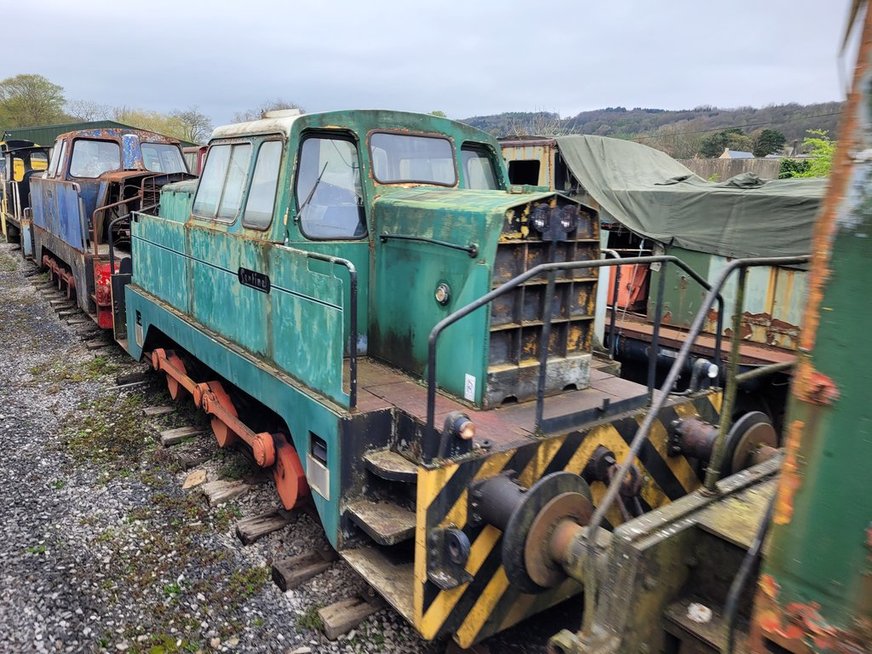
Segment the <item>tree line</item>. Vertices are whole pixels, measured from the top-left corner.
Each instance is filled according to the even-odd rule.
[[[839,102],[805,105],[791,103],[760,108],[745,107],[726,109],[705,105],[686,110],[613,107],[585,112],[566,118],[552,112],[509,112],[488,116],[466,117],[465,122],[500,137],[530,135],[551,136],[569,134],[589,134],[634,140],[662,150],[678,159],[721,156],[725,148],[752,152],[757,156],[780,152],[786,147],[801,146],[810,130],[822,130],[830,134],[836,133],[841,106]]]
[[[0,128],[33,127],[70,122],[86,122],[102,120],[112,120],[138,128],[152,131],[193,143],[204,143],[209,137],[213,129],[212,120],[195,106],[164,112],[121,105],[111,106],[87,100],[67,100],[63,87],[38,74],[20,74],[0,81]],[[239,122],[258,119],[268,111],[279,109],[301,109],[297,104],[279,98],[263,102],[257,107],[236,113],[233,120]]]

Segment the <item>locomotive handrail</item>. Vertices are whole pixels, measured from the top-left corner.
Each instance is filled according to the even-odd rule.
[[[596,268],[635,263],[673,263],[683,270],[711,293],[711,287],[705,279],[684,262],[672,255],[653,255],[642,257],[631,257],[619,259],[545,263],[537,265],[503,284],[444,318],[433,327],[428,339],[427,390],[427,414],[423,447],[423,459],[428,463],[435,456],[439,438],[435,428],[435,404],[437,388],[436,379],[436,349],[439,336],[448,327],[474,311],[486,305],[528,280],[545,273],[586,268]],[[724,300],[718,291],[711,302],[717,300],[719,309],[717,347],[720,348],[720,325],[724,307]],[[550,313],[546,318],[550,323]]]
[[[614,358],[616,343],[615,335],[617,312],[617,299],[621,276],[621,267],[616,265],[614,279],[611,291],[611,308],[608,335],[609,333],[609,358]],[[610,256],[616,259],[620,259],[621,255],[616,250],[602,247],[601,252],[607,256]],[[609,298],[607,294],[606,301],[607,306]]]
[[[446,241],[412,235],[393,234],[384,232],[379,237],[382,243],[390,239],[425,243],[437,245],[451,249],[465,251],[471,258],[475,258],[478,254],[479,250],[477,243],[472,242],[467,245],[463,245]]]
[[[612,479],[605,494],[595,509],[585,531],[584,540],[588,553],[585,575],[585,587],[584,632],[589,633],[593,623],[596,596],[595,541],[589,535],[596,534],[608,510],[620,492],[622,483],[646,439],[655,419],[665,404],[669,390],[674,385],[695,341],[701,332],[706,315],[731,274],[739,269],[741,276],[736,302],[737,309],[733,318],[734,326],[731,343],[730,370],[725,396],[722,402],[721,413],[723,424],[725,407],[731,407],[736,390],[735,374],[738,363],[739,329],[735,327],[741,318],[739,305],[743,302],[744,276],[748,268],[762,266],[775,266],[808,263],[810,256],[792,256],[736,259],[727,264],[713,283],[694,319],[683,343],[662,385],[660,393],[655,395],[653,402],[630,444],[628,452]],[[721,429],[715,443],[713,455],[708,467],[706,482],[706,489],[713,488],[717,469],[723,454],[724,435]]]

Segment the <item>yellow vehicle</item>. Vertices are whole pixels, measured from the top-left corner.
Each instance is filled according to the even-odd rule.
[[[35,175],[39,175],[47,169],[50,149],[26,140],[10,140],[0,142],[0,216],[0,229],[6,241],[20,243],[22,255],[26,257],[32,256],[32,239],[30,227],[30,179]]]

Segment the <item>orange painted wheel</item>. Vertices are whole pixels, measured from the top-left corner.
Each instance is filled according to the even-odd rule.
[[[201,392],[201,405],[204,411],[211,414],[217,407],[213,407],[212,403],[217,403],[226,413],[234,417],[238,415],[232,400],[219,381],[212,381],[207,384],[208,392]],[[220,447],[227,447],[238,439],[238,435],[220,418],[214,415],[211,419],[211,429]]]
[[[166,381],[169,393],[173,400],[180,400],[186,390],[175,377],[167,373],[166,377]],[[172,365],[173,368],[179,371],[185,375],[187,372],[185,365],[182,359],[172,353],[167,353],[167,363]]]
[[[309,495],[309,489],[300,459],[295,449],[288,441],[284,434],[276,432],[273,436],[276,450],[276,462],[273,468],[273,474],[278,494],[285,509],[291,510],[304,498]]]
[[[180,399],[180,396],[183,389],[179,383],[175,378],[168,374],[166,374],[166,382],[168,390],[170,397],[174,400]]]
[[[226,448],[235,442],[238,437],[222,420],[213,416],[210,422],[212,432],[220,448]]]

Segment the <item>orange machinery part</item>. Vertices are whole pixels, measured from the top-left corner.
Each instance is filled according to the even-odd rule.
[[[611,267],[609,283],[609,305],[615,305],[614,283],[616,272],[616,268],[620,268],[620,283],[617,294],[617,306],[622,309],[633,310],[642,310],[647,296],[648,276],[649,268],[648,264],[627,264],[625,265]]]
[[[291,509],[303,498],[308,495],[309,491],[302,465],[295,449],[282,433],[271,434],[267,432],[256,433],[240,420],[232,400],[220,381],[196,382],[188,375],[183,360],[172,351],[158,348],[151,353],[151,364],[156,370],[166,372],[167,384],[172,399],[178,399],[183,392],[188,392],[192,397],[195,405],[211,416],[211,428],[220,447],[224,448],[241,439],[251,448],[256,463],[263,468],[272,468],[277,490],[285,508]]]

